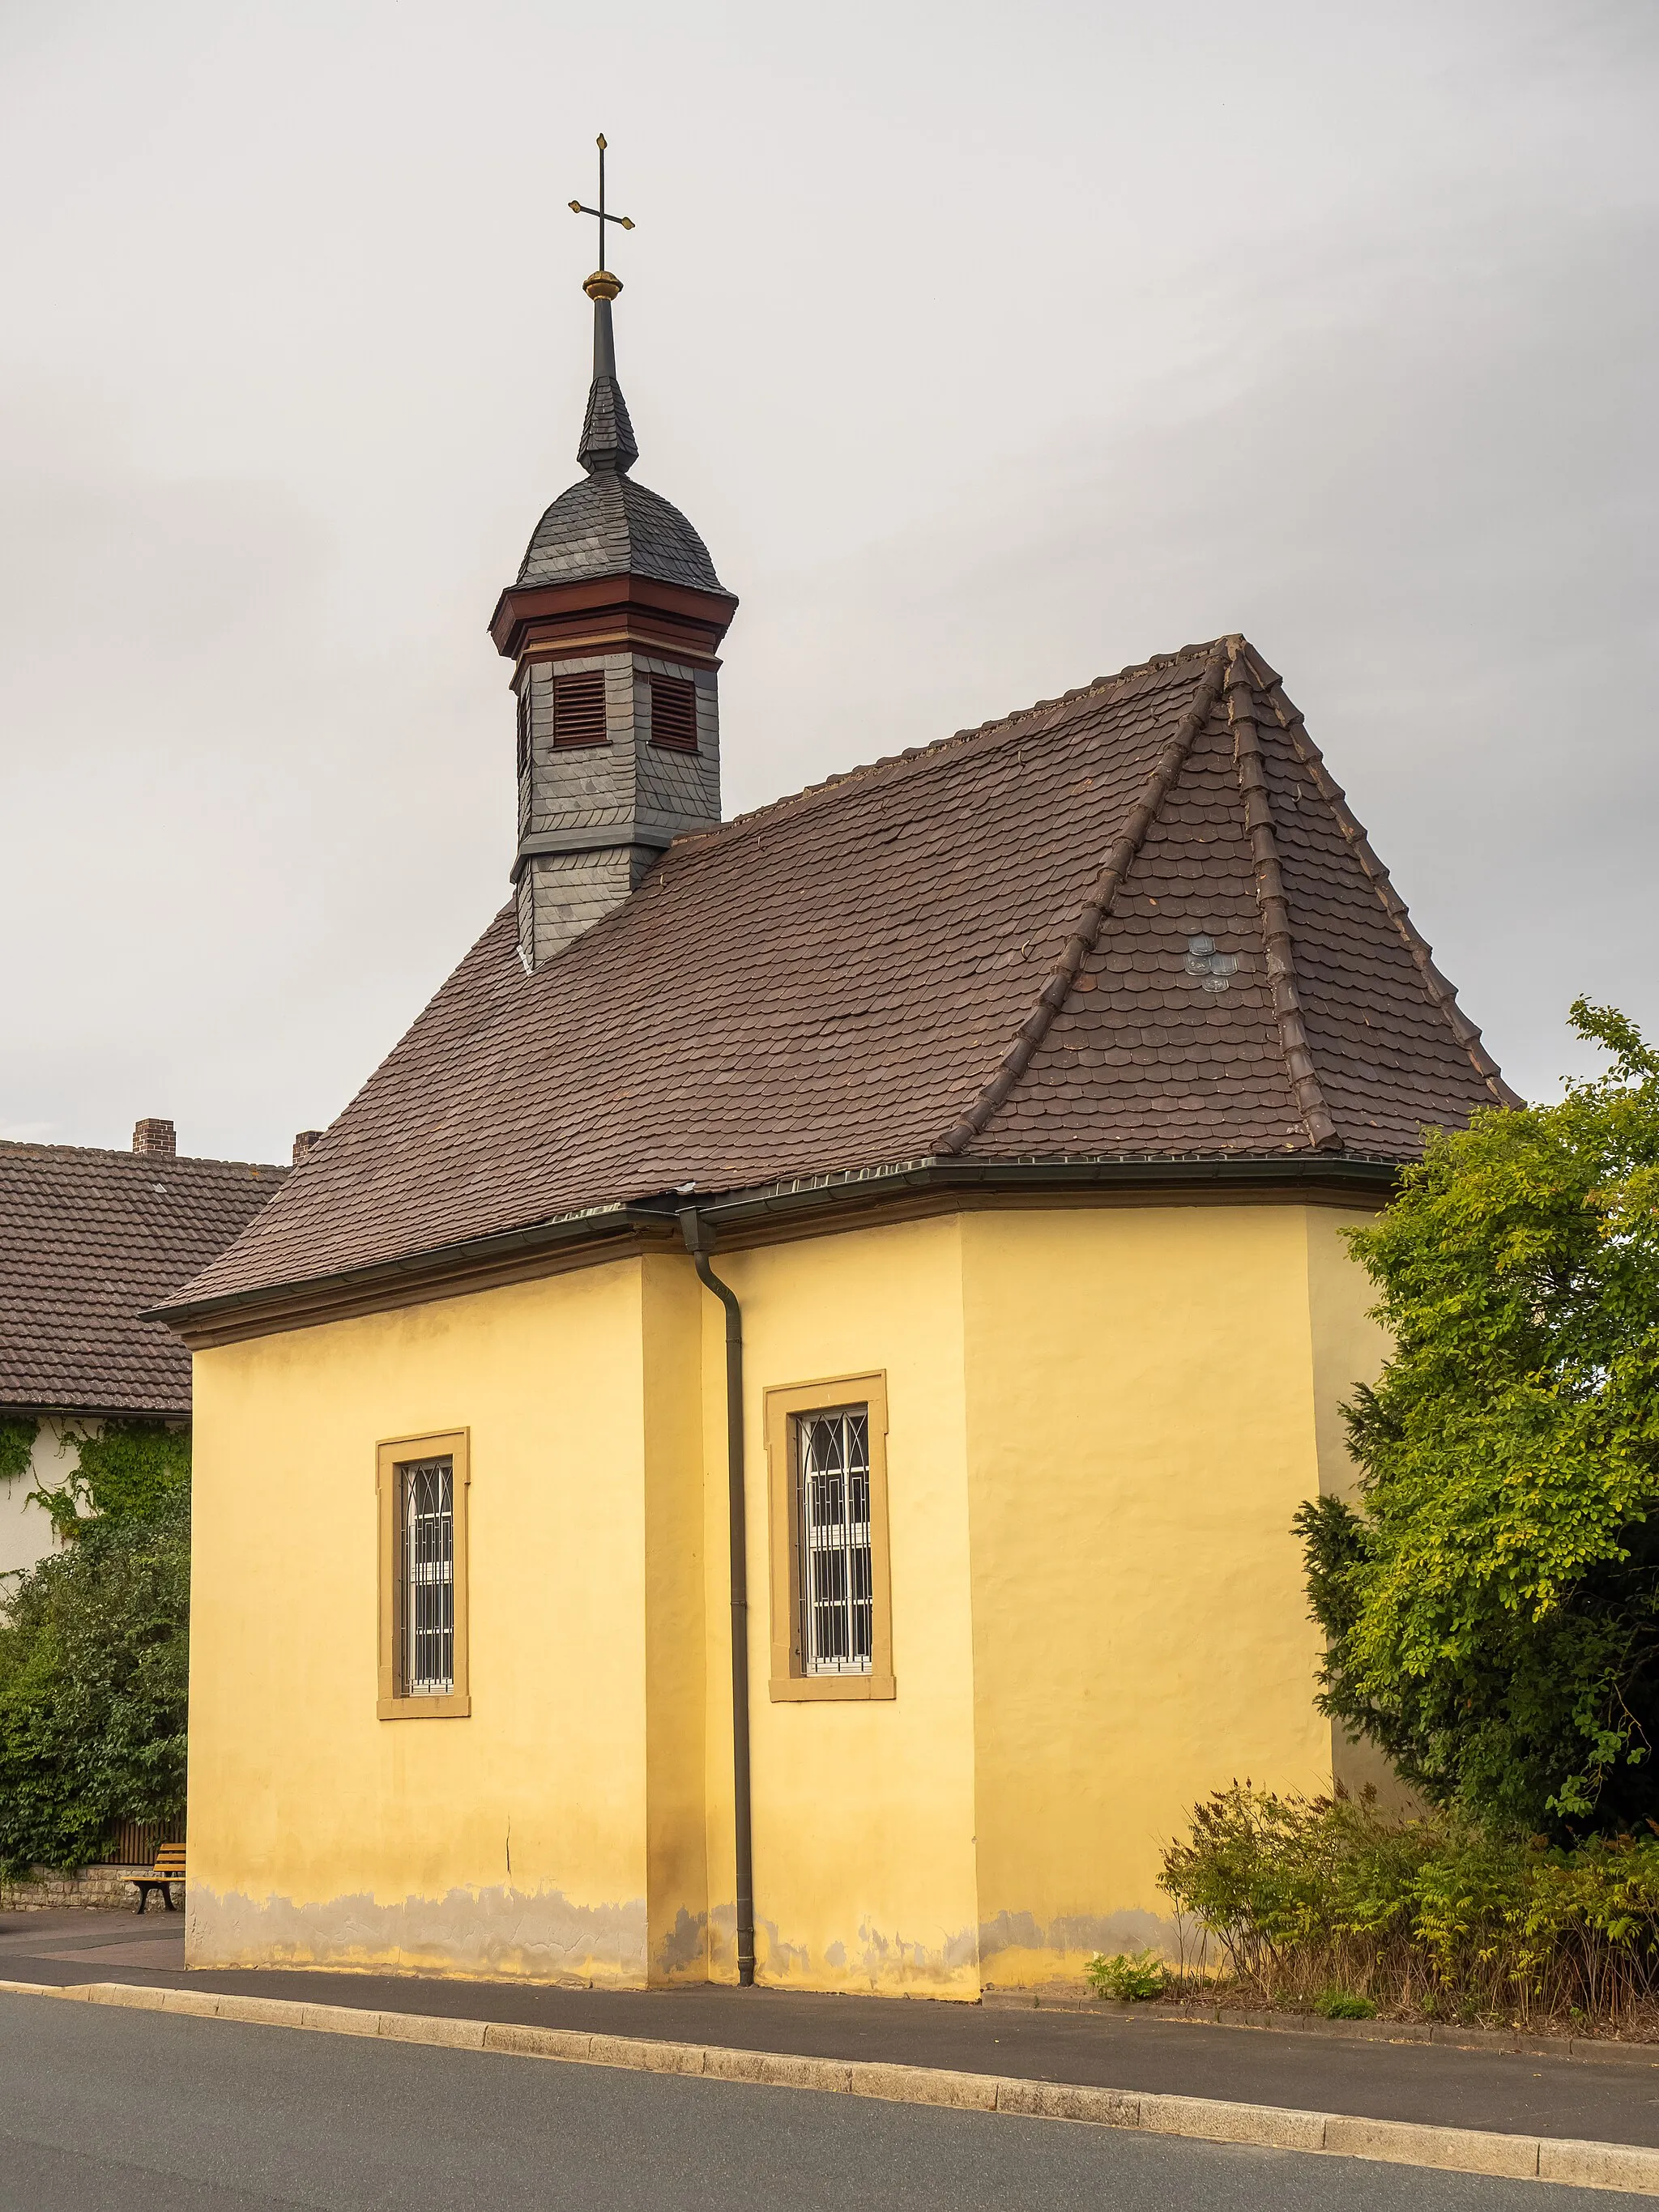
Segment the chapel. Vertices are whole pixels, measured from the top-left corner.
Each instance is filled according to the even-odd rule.
[[[510,675],[517,756],[510,896],[401,1042],[235,1240],[161,1310],[193,1352],[196,1455],[187,1954],[193,1966],[310,1964],[639,1987],[705,1980],[957,1997],[1077,1978],[1088,1954],[1169,1941],[1158,1855],[1196,1800],[1235,1778],[1315,1791],[1369,1771],[1315,1706],[1319,1655],[1291,1521],[1303,1501],[1352,1484],[1340,1406],[1385,1352],[1342,1232],[1382,1205],[1428,1129],[1513,1102],[1264,651],[1237,634],[1183,647],[724,820],[718,675],[737,603],[691,523],[641,483],[612,336],[615,276],[592,275],[593,371],[574,484],[547,507],[489,626]]]

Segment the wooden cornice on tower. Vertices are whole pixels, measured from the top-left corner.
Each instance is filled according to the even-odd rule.
[[[633,574],[511,586],[502,592],[489,629],[500,653],[517,662],[527,659],[552,660],[634,650],[718,669],[718,651],[738,606],[735,596]]]

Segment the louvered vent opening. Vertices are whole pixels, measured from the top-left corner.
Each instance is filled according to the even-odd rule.
[[[693,753],[698,751],[695,684],[684,679],[655,677],[651,679],[651,738],[653,744],[660,748]]]
[[[600,745],[607,741],[604,672],[592,671],[556,674],[554,682],[554,744],[558,746]]]
[[[530,757],[530,677],[526,674],[517,700],[517,772],[521,781],[528,768]]]

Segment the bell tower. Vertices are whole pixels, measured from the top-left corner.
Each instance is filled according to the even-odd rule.
[[[611,307],[623,285],[604,265],[605,224],[634,225],[605,209],[605,138],[599,137],[599,206],[570,205],[600,222],[600,265],[583,285],[593,309],[593,373],[577,458],[585,475],[541,516],[514,584],[501,593],[489,628],[497,649],[513,663],[517,731],[517,844],[512,874],[517,896],[520,958],[532,973],[625,900],[675,836],[714,826],[720,817],[717,654],[738,602],[720,581],[701,538],[678,511],[630,476],[639,453],[617,374]]]

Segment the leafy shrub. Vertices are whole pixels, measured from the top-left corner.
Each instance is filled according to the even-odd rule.
[[[163,1823],[182,1811],[185,1799],[190,1568],[189,1488],[175,1485],[156,1501],[150,1518],[100,1516],[80,1522],[75,1542],[25,1574],[0,1597],[0,1873],[16,1875],[36,1864],[63,1868],[86,1864],[123,1820]]]
[[[1165,1849],[1162,1880],[1168,1893],[1218,1944],[1238,1984],[1269,2002],[1306,2005],[1333,1990],[1450,2017],[1581,2011],[1605,2020],[1659,2003],[1659,1833],[1595,1838],[1576,1849],[1491,1833],[1453,1814],[1390,1821],[1370,1798],[1281,1796],[1236,1784],[1194,1809],[1188,1837]]]
[[[1327,1990],[1315,2000],[1313,2008],[1316,2013],[1325,2018],[1351,2020],[1375,2018],[1377,2013],[1376,2004],[1368,1998],[1341,1990]]]
[[[1085,1966],[1085,1975],[1097,1997],[1121,2002],[1142,2002],[1155,1999],[1164,1993],[1167,1982],[1167,1969],[1155,1953],[1149,1950],[1130,1954],[1093,1955]]]
[[[1579,1000],[1571,1025],[1612,1055],[1612,1073],[1547,1106],[1479,1112],[1465,1131],[1433,1133],[1390,1206],[1348,1241],[1375,1283],[1395,1348],[1379,1379],[1346,1409],[1360,1478],[1358,1510],[1331,1496],[1300,1510],[1311,1604],[1328,1643],[1321,1694],[1324,1711],[1377,1744],[1427,1798],[1521,1835],[1546,1829],[1561,1844],[1640,1827],[1659,1810],[1659,1055],[1622,1015]]]

